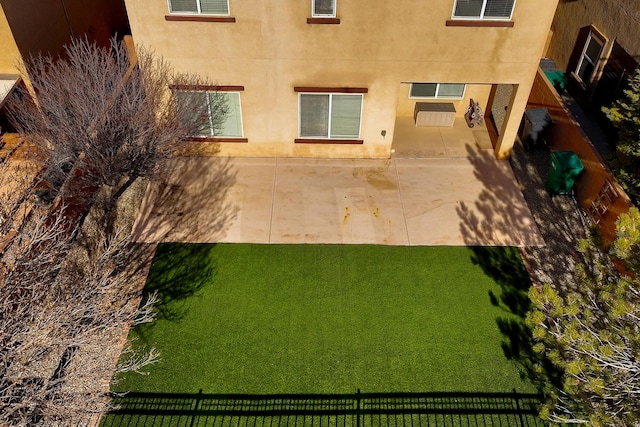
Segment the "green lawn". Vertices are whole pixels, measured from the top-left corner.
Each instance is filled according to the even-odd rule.
[[[534,388],[520,379],[516,366],[505,358],[500,344],[503,339],[495,320],[511,316],[507,311],[491,304],[489,292],[500,294],[500,286],[471,261],[472,250],[464,247],[408,247],[341,245],[260,245],[238,244],[199,245],[166,244],[160,245],[146,287],[159,289],[164,299],[158,320],[154,324],[131,331],[138,344],[156,345],[162,356],[161,362],[151,367],[148,376],[129,374],[113,388],[119,390],[177,393],[202,390],[206,393],[353,393],[358,387],[364,392],[480,391],[485,392],[531,392]]]

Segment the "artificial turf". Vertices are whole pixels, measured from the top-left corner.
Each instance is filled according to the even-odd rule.
[[[471,260],[472,250],[464,247],[408,247],[349,245],[267,245],[233,244],[201,245],[166,244],[159,246],[146,287],[158,289],[163,300],[158,320],[149,326],[138,327],[130,333],[138,344],[155,345],[161,353],[161,361],[147,369],[151,375],[126,374],[113,388],[117,390],[177,393],[192,393],[202,389],[206,393],[350,393],[360,388],[363,392],[424,392],[433,391],[530,392],[532,387],[521,379],[514,363],[506,359],[501,348],[501,335],[495,320],[511,315],[491,303],[490,292],[498,294],[501,288]]]

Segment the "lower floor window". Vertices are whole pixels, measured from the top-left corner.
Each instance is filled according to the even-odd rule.
[[[465,84],[451,83],[411,83],[410,94],[409,93],[410,98],[431,98],[454,99],[463,99],[465,88]]]
[[[186,97],[189,97],[189,101],[201,106],[207,117],[204,117],[199,130],[194,136],[207,137],[237,137],[239,138],[243,136],[242,120],[239,92],[216,92],[194,91],[182,91],[177,94],[178,102]]]
[[[363,97],[361,94],[301,93],[299,97],[299,136],[305,138],[341,138],[350,139],[359,137]]]

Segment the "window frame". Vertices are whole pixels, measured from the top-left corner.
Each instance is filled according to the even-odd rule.
[[[238,110],[237,112],[239,119],[240,136],[235,135],[231,136],[232,135],[219,135],[213,134],[209,137],[218,138],[245,138],[244,129],[243,116],[242,112],[241,93],[240,91],[234,91],[228,90],[230,91],[218,91],[216,92],[208,91],[207,94],[211,93],[224,94],[237,94],[237,100]],[[212,133],[213,131],[213,123],[211,122],[210,103],[208,103],[208,107]]]
[[[188,135],[186,140],[191,141],[207,141],[230,142],[247,142],[244,131],[244,124],[242,112],[241,93],[244,89],[242,86],[238,87],[227,87],[231,89],[227,89],[224,86],[219,88],[214,86],[208,87],[186,86],[177,85],[169,87],[177,92],[188,93],[202,93],[206,96],[204,98],[207,104],[207,113],[209,125],[209,134],[204,133],[193,135]],[[240,136],[234,136],[215,134],[212,120],[211,107],[209,100],[209,95],[213,93],[218,94],[237,94],[238,98],[238,107],[239,123],[241,134]]]
[[[408,99],[439,99],[460,100],[464,98],[466,91],[467,83],[447,83],[425,82],[410,82],[409,94]],[[436,88],[435,95],[431,97],[432,96],[413,96],[412,94],[413,84],[435,84]],[[445,85],[450,84],[463,85],[462,95],[458,97],[446,96],[439,96],[440,85]]]
[[[337,0],[331,0],[333,4],[333,13],[331,14],[316,14],[315,11],[315,5],[317,0],[311,0],[311,17],[314,18],[336,18],[337,10]]]
[[[219,13],[203,13],[201,10],[201,0],[196,0],[197,11],[195,12],[184,11],[174,12],[172,9],[172,0],[167,0],[168,8],[170,15],[184,15],[197,16],[228,17],[230,16],[230,0],[225,0],[227,5],[227,13],[223,14]]]
[[[298,92],[298,139],[303,140],[322,140],[331,141],[348,140],[359,141],[361,136],[362,128],[362,116],[364,105],[364,93],[328,92],[318,92],[320,91],[304,92]],[[337,137],[331,137],[331,122],[333,99],[333,95],[356,96],[360,98],[359,120],[358,127],[358,132],[356,136],[351,136],[347,137],[343,136]],[[329,95],[329,105],[327,117],[327,136],[302,136],[302,109],[301,100],[303,95],[315,95],[320,96]]]
[[[487,5],[487,3],[492,0],[482,0],[482,5],[479,16],[456,16],[456,11],[458,2],[467,0],[454,0],[454,4],[451,17],[452,20],[469,20],[492,21],[511,21],[513,16],[517,0],[513,0],[513,3],[509,17],[494,17],[496,16],[489,17],[485,17],[485,13]]]
[[[583,47],[578,61],[573,74],[577,77],[578,81],[586,87],[592,82],[598,70],[598,63],[604,51],[606,40],[591,29],[590,30]],[[597,57],[593,60],[587,56],[587,51],[590,44],[591,40],[595,40],[599,44],[600,48]],[[587,59],[589,64],[593,67],[586,82],[580,74],[580,70],[585,59]]]

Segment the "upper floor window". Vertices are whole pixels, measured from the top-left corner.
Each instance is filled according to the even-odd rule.
[[[593,31],[590,31],[580,57],[575,73],[579,78],[583,84],[588,85],[590,82],[592,77],[604,45],[604,41],[595,35]]]
[[[489,20],[496,19],[511,19],[515,0],[455,0],[455,3],[453,15],[454,18],[475,19],[485,19]]]
[[[360,127],[362,108],[363,94],[333,93],[300,93],[299,98],[299,136],[303,138],[357,139],[360,134]]]
[[[336,0],[312,0],[312,17],[336,17]]]
[[[221,15],[229,15],[229,4],[228,0],[168,0],[169,4],[169,9],[171,13],[186,14]]]
[[[409,95],[410,98],[424,98],[457,99],[462,99],[464,96],[465,88],[466,84],[450,83],[411,83]]]

